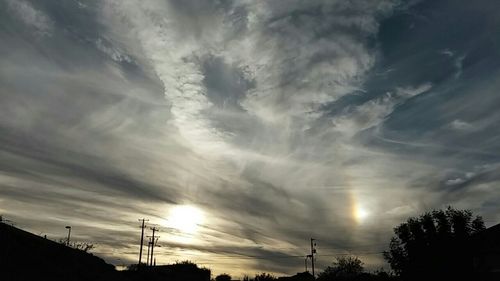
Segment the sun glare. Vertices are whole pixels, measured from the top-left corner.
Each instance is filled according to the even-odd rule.
[[[365,209],[361,207],[356,207],[354,215],[355,217],[358,222],[362,222],[369,216],[369,212]]]
[[[198,208],[192,206],[186,205],[179,205],[181,206],[176,206],[172,208],[170,212],[168,217],[167,222],[169,226],[178,230],[184,233],[193,234],[197,232],[199,225],[203,222],[204,216],[202,211]]]

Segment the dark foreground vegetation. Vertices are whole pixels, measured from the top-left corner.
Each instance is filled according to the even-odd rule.
[[[388,250],[383,255],[393,270],[389,272],[383,271],[367,272],[359,258],[352,256],[337,257],[331,264],[316,276],[317,281],[370,281],[399,280],[403,281],[426,280],[500,280],[500,224],[486,230],[482,217],[472,215],[471,211],[450,209],[433,211],[408,220],[394,228],[394,236],[390,241]],[[213,277],[210,269],[202,268],[188,261],[167,265],[147,267],[130,266],[126,271],[117,271],[103,260],[87,252],[88,247],[72,247],[37,236],[4,223],[0,223],[0,280],[15,281],[33,280],[98,281],[149,281],[163,280],[168,281],[229,281],[234,279],[229,275],[223,274]],[[279,277],[264,273],[250,277],[246,275],[242,281],[311,281],[315,279],[308,271],[293,276]]]

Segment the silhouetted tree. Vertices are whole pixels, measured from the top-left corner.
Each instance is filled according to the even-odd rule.
[[[81,250],[85,252],[89,252],[91,250],[95,248],[95,245],[91,243],[85,242],[75,242],[74,244],[73,242],[71,246],[76,249]]]
[[[383,254],[395,273],[407,280],[417,280],[433,278],[444,278],[448,280],[464,278],[469,274],[471,268],[470,249],[466,240],[473,234],[485,229],[484,222],[480,216],[473,217],[471,210],[459,210],[449,207],[445,210],[436,210],[416,218],[410,218],[405,222],[394,228],[395,235],[390,242],[390,250]]]
[[[364,272],[363,263],[359,258],[351,256],[343,256],[341,257],[337,257],[335,261],[322,272],[318,276],[318,280],[322,281],[333,280],[353,280]]]
[[[231,281],[232,279],[232,277],[228,274],[225,273],[221,274],[215,277],[215,281]]]
[[[383,268],[381,268],[379,269],[374,271],[372,275],[373,275],[377,278],[374,278],[374,280],[394,280],[393,277],[394,277],[392,273],[388,272]]]
[[[93,243],[85,242],[76,242],[72,241],[69,245],[67,243],[67,239],[59,239],[57,242],[61,244],[69,246],[69,247],[86,252],[90,252],[91,250],[95,248],[95,246]]]
[[[276,276],[275,278],[273,275],[266,273],[262,273],[255,276],[254,281],[272,281],[276,280]]]

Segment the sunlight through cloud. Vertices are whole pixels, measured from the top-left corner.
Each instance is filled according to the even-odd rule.
[[[203,222],[204,218],[203,212],[198,208],[193,206],[187,205],[174,206],[170,211],[167,221],[168,226],[178,230],[185,234],[193,234],[197,233],[199,225]]]
[[[370,215],[368,211],[364,208],[360,206],[357,206],[354,211],[354,216],[357,222],[360,223],[364,222],[369,215]]]

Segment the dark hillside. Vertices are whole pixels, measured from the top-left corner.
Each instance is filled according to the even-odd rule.
[[[77,281],[82,280],[114,280],[117,274],[114,266],[106,263],[102,259],[80,250],[74,249],[53,241],[40,237],[6,224],[0,222],[0,280],[7,280],[11,281],[22,280],[62,280],[69,281],[73,280]]]

